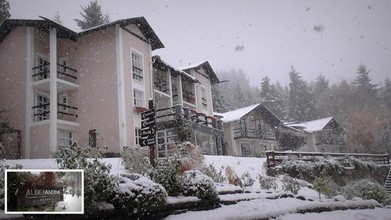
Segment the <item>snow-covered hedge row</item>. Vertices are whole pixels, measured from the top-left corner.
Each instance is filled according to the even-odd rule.
[[[182,175],[184,176],[183,181],[183,189],[184,195],[189,196],[195,196],[201,199],[202,200],[209,200],[214,201],[218,200],[218,196],[216,190],[215,183],[212,178],[209,177],[199,171],[195,170],[189,170],[191,171],[187,171]]]
[[[119,178],[119,182],[118,186],[115,190],[113,198],[110,201],[116,209],[129,215],[147,215],[152,213],[165,205],[167,200],[167,193],[165,189],[160,185],[145,177],[140,174],[132,173],[125,174],[121,174]]]
[[[359,197],[365,199],[373,199],[381,203],[384,203],[390,200],[390,196],[386,189],[381,185],[380,184],[375,182],[368,179],[362,179],[358,181],[351,182],[342,188],[341,192],[346,198],[351,199],[355,197]]]

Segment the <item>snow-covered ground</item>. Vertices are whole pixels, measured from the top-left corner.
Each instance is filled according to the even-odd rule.
[[[352,201],[335,201],[331,199],[325,199],[319,200],[317,192],[306,187],[301,188],[298,194],[306,198],[307,200],[303,201],[295,198],[273,199],[267,199],[270,194],[265,191],[260,189],[258,175],[266,176],[266,171],[264,166],[265,158],[251,158],[220,156],[205,156],[205,165],[213,164],[217,171],[222,170],[222,174],[225,175],[225,170],[228,165],[233,169],[237,176],[241,177],[247,171],[255,181],[254,185],[246,189],[252,193],[221,195],[220,198],[223,201],[246,200],[233,205],[223,205],[219,208],[205,211],[193,211],[167,217],[166,219],[256,219],[272,217],[283,220],[310,219],[330,219],[335,220],[342,219],[346,220],[355,219],[391,220],[391,209],[383,208],[356,210],[332,211],[328,212],[300,214],[294,213],[300,210],[320,206],[332,207],[337,206],[343,206],[359,204],[380,205],[375,201],[362,201],[358,200]],[[12,166],[18,163],[29,169],[57,169],[58,167],[55,161],[51,159],[41,159],[37,160],[9,160],[5,163]],[[105,158],[104,162],[112,164],[112,174],[116,174],[126,172],[119,158]],[[240,187],[225,184],[217,186],[219,190],[226,189],[233,190],[240,189]],[[187,198],[175,197],[170,197],[168,202],[173,203]],[[276,191],[273,191],[273,195],[278,195],[283,193],[280,186]],[[0,218],[9,218],[10,216],[0,212]],[[307,199],[315,200],[311,202]]]

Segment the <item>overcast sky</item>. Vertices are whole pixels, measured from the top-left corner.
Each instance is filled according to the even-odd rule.
[[[240,68],[249,78],[252,85],[259,86],[262,77],[269,76],[273,82],[277,80],[284,84],[289,83],[289,72],[292,66],[308,81],[314,80],[318,75],[323,74],[332,82],[339,82],[342,78],[352,82],[359,64],[365,64],[370,70],[370,76],[377,84],[391,75],[391,0],[264,0],[161,0],[157,1],[133,0],[99,0],[104,12],[109,14],[111,20],[133,17],[144,16],[166,47],[153,52],[177,68],[207,60],[216,72]],[[86,6],[90,0],[8,0],[11,8],[11,18],[30,18],[37,19],[39,15],[52,18],[58,11],[66,27],[79,31],[73,19],[80,18],[81,6]]]

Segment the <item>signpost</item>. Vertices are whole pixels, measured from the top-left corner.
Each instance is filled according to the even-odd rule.
[[[155,110],[153,106],[153,100],[149,100],[149,109],[146,111],[141,113],[141,120],[140,145],[143,146],[149,146],[150,152],[150,162],[152,166],[155,166],[155,160],[154,162],[155,154],[156,134],[155,114]]]

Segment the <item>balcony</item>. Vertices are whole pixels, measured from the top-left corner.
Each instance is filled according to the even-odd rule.
[[[158,109],[156,112],[156,116],[155,118],[157,123],[169,122],[175,120],[182,120],[207,127],[216,129],[221,130],[223,129],[222,122],[221,120],[217,119],[212,116],[207,116],[206,114],[198,112],[192,109],[184,107],[180,105],[176,105],[178,106],[168,108]]]
[[[252,139],[271,140],[275,140],[275,135],[270,131],[264,131],[260,129],[256,129],[244,128],[239,127],[234,129],[234,139],[247,138]]]
[[[66,121],[75,122],[76,122],[78,117],[77,113],[78,109],[79,108],[71,106],[58,103],[57,106],[57,119]],[[47,103],[38,105],[32,107],[33,111],[33,120],[34,122],[47,120],[50,119],[50,103]]]
[[[78,88],[78,85],[76,84],[77,78],[76,73],[77,75],[77,70],[61,64],[57,63],[57,92],[64,92]],[[50,63],[46,62],[43,64],[41,64],[32,68],[33,72],[32,78],[34,79],[32,84],[34,88],[39,89],[43,91],[50,91]]]

